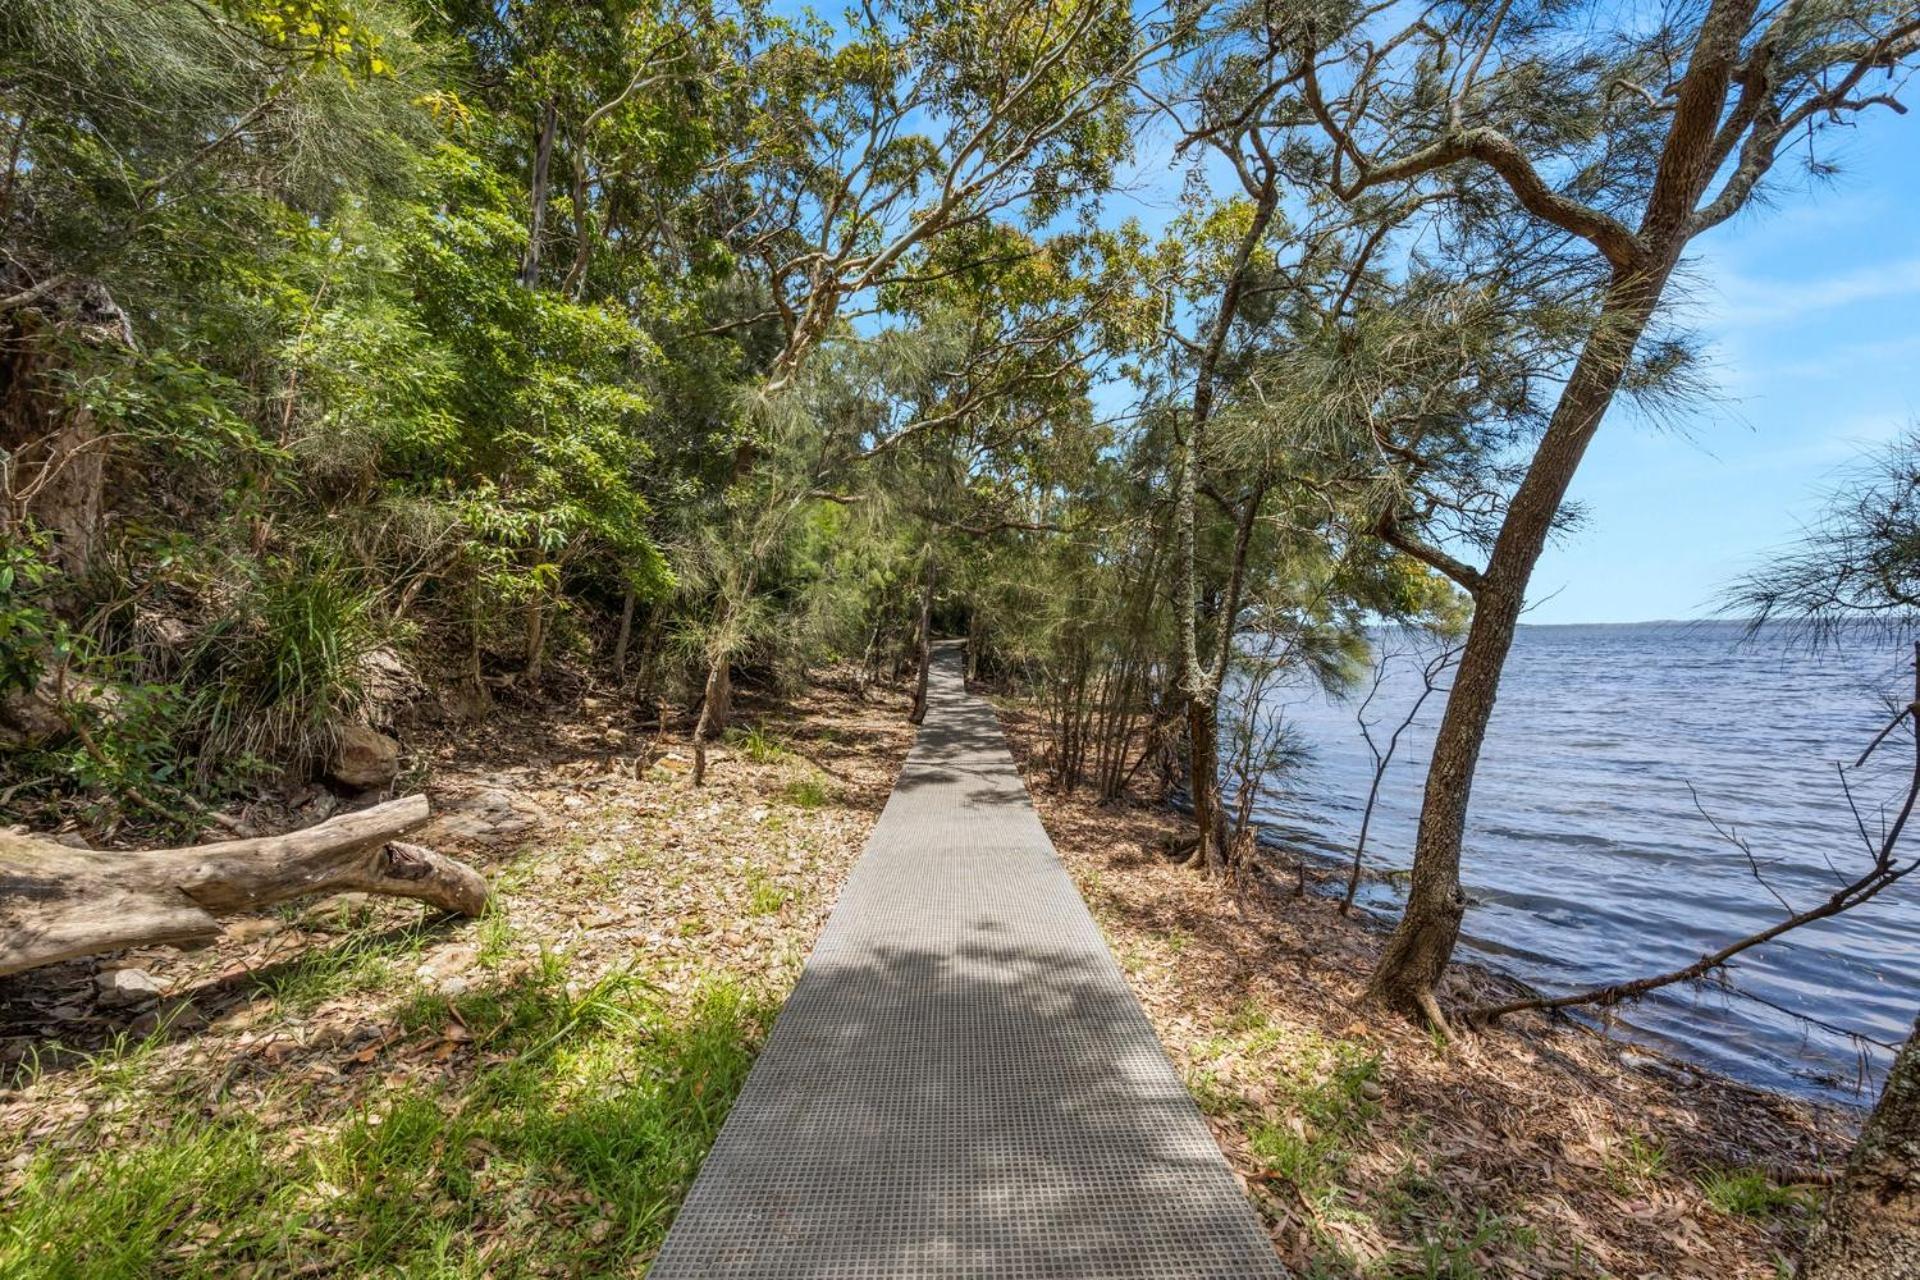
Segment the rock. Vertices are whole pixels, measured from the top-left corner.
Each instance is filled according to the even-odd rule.
[[[359,790],[383,788],[391,784],[398,773],[399,747],[394,740],[364,725],[348,724],[338,729],[328,775],[339,784]]]
[[[1379,1101],[1384,1095],[1384,1089],[1378,1082],[1368,1079],[1361,1082],[1359,1086],[1359,1094],[1368,1101]]]
[[[98,1002],[103,1007],[110,1008],[127,1007],[159,999],[161,993],[157,984],[149,974],[139,969],[119,969],[99,973],[95,978]]]
[[[439,979],[435,987],[438,994],[443,997],[451,999],[464,994],[469,988],[469,982],[466,977],[456,974],[451,974]]]
[[[375,647],[362,656],[360,667],[362,688],[371,706],[382,712],[393,713],[421,697],[424,692],[421,683],[398,653],[390,647]]]
[[[66,736],[72,731],[59,706],[55,678],[50,674],[44,674],[33,688],[12,690],[0,696],[0,749],[19,750],[35,748]]]

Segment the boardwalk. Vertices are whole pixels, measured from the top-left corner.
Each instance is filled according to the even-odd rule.
[[[989,707],[965,694],[957,649],[938,655],[928,718],[878,825],[649,1276],[656,1280],[702,1277],[816,1277],[822,1280],[963,1277],[1033,1280],[1283,1276],[1273,1250],[1058,859],[1030,803]]]

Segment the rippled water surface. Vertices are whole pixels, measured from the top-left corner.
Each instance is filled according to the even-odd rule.
[[[1836,653],[1809,654],[1776,640],[1740,643],[1740,628],[1725,624],[1522,627],[1513,650],[1473,794],[1464,875],[1471,900],[1463,946],[1552,992],[1679,967],[1729,940],[1772,923],[1783,913],[1740,850],[1716,833],[1700,808],[1747,840],[1771,887],[1797,906],[1812,905],[1868,861],[1834,765],[1855,758],[1885,721],[1883,694],[1912,684],[1895,646],[1856,639]],[[1736,961],[1729,990],[1675,987],[1626,1014],[1636,1032],[1709,1067],[1767,1087],[1854,1100],[1866,1059],[1883,1065],[1887,1054],[1845,1032],[1888,1043],[1904,1040],[1920,1000],[1920,884],[1904,884],[1853,913],[1808,927]],[[1371,777],[1371,759],[1354,723],[1355,705],[1302,694],[1281,709],[1315,748],[1312,764],[1290,780],[1263,820],[1287,841],[1331,858],[1352,847]],[[1368,841],[1375,868],[1406,867],[1410,857],[1428,753],[1442,703],[1436,693],[1394,757]],[[1884,803],[1899,798],[1914,757],[1910,735],[1884,746],[1885,759],[1850,779],[1863,815],[1876,831]],[[1395,724],[1420,688],[1416,669],[1401,665],[1368,713]],[[1375,909],[1397,911],[1392,884],[1373,881],[1364,892]]]

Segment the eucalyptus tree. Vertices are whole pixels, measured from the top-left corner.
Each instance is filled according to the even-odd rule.
[[[1803,145],[1816,157],[1820,133],[1872,108],[1895,107],[1920,42],[1920,8],[1910,0],[1708,0],[1644,11],[1586,4],[1535,7],[1479,0],[1406,14],[1396,6],[1310,11],[1298,20],[1293,72],[1327,154],[1321,177],[1328,192],[1355,204],[1412,191],[1444,195],[1463,245],[1475,245],[1465,227],[1554,249],[1533,259],[1534,277],[1589,282],[1577,320],[1578,352],[1558,370],[1552,408],[1538,434],[1523,440],[1518,477],[1494,490],[1439,495],[1458,512],[1476,508],[1487,527],[1481,564],[1468,562],[1475,548],[1422,530],[1420,505],[1437,500],[1420,454],[1383,435],[1379,449],[1405,476],[1405,500],[1385,500],[1374,523],[1382,539],[1454,580],[1474,598],[1474,616],[1433,751],[1406,910],[1372,978],[1372,993],[1395,1007],[1438,1013],[1430,995],[1452,953],[1466,904],[1460,885],[1460,853],[1473,776],[1529,582],[1584,453],[1620,392],[1671,386],[1686,364],[1686,345],[1660,333],[1661,306],[1688,245],[1767,195],[1779,160]],[[1527,286],[1520,272],[1496,285]]]
[[[1144,21],[1122,0],[956,3],[946,0],[890,0],[851,11],[837,28],[812,20],[769,27],[772,39],[750,50],[753,114],[730,165],[716,171],[720,199],[732,216],[727,241],[766,284],[767,306],[758,318],[778,321],[780,340],[763,374],[762,393],[778,394],[839,323],[885,308],[884,296],[918,282],[909,259],[942,237],[1003,217],[1040,227],[1108,187],[1131,146],[1131,97],[1138,75],[1193,19]]]

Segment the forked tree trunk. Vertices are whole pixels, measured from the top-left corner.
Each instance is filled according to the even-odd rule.
[[[1406,908],[1373,973],[1369,992],[1390,1006],[1442,1024],[1433,996],[1456,943],[1465,904],[1460,881],[1461,852],[1472,785],[1504,666],[1524,604],[1529,581],[1580,461],[1598,429],[1671,270],[1671,257],[1636,274],[1617,273],[1603,310],[1561,395],[1551,422],[1515,495],[1474,595],[1473,619],[1431,755]]]
[[[1896,1058],[1883,1093],[1865,1125],[1841,1181],[1833,1189],[1811,1237],[1799,1273],[1801,1280],[1912,1280],[1920,1275],[1920,1021],[1917,1017],[1912,1035]]]
[[[396,838],[429,821],[428,799],[416,795],[336,817],[316,826],[276,836],[149,852],[97,851],[72,848],[35,837],[0,834],[0,976],[72,958],[135,946],[205,942],[221,934],[217,918],[307,896],[353,891],[411,898],[466,915],[479,915],[489,898],[485,880],[465,864]]]

